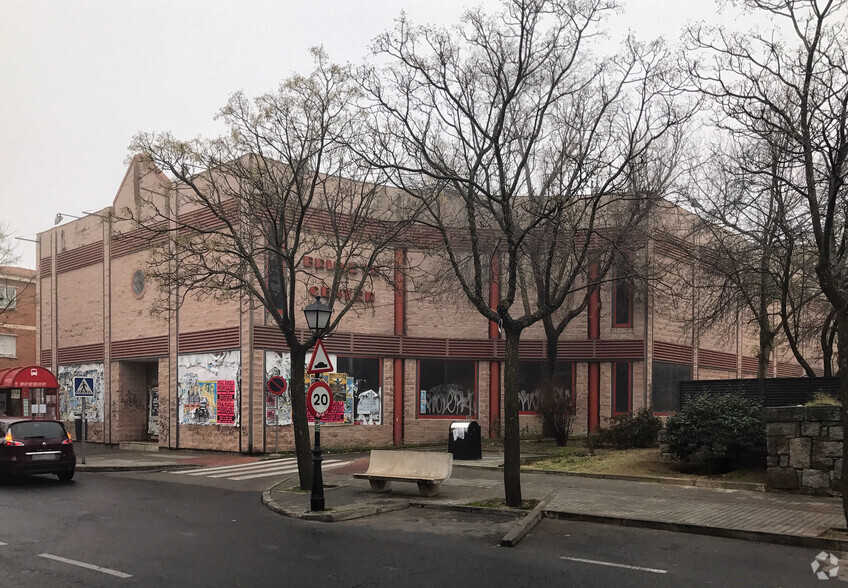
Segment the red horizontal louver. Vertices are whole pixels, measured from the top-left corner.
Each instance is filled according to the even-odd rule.
[[[557,358],[563,360],[586,360],[595,358],[595,341],[583,340],[585,341],[559,341],[557,348]]]
[[[448,339],[448,356],[456,358],[482,358],[486,359],[493,358],[496,352],[495,340]]]
[[[737,367],[737,358],[735,354],[705,349],[699,349],[698,356],[698,362],[699,366],[730,370],[735,371]]]
[[[148,249],[154,244],[163,242],[166,236],[156,230],[167,225],[163,222],[158,222],[152,229],[142,228],[137,229],[113,236],[110,243],[110,254],[111,258],[115,258]]]
[[[544,359],[546,356],[546,341],[520,341],[519,346],[519,359]]]
[[[289,349],[284,337],[278,328],[270,326],[258,326],[254,326],[254,345],[256,348],[276,350],[280,351]]]
[[[45,366],[49,366],[52,361],[52,349],[45,349],[41,351],[40,358],[40,365]]]
[[[323,339],[323,342],[326,350],[330,353],[346,355],[351,352],[352,340],[351,334],[343,333],[336,333]]]
[[[644,359],[644,344],[642,339],[636,340],[601,340],[595,341],[595,359],[614,360],[640,360]]]
[[[168,335],[159,336],[120,341],[113,341],[110,346],[110,351],[111,359],[122,359],[140,357],[160,357],[168,355]]]
[[[793,364],[783,363],[779,363],[777,366],[777,377],[798,377],[803,376],[805,372],[801,366]]]
[[[742,369],[743,373],[748,373],[756,375],[758,368],[758,358],[746,357],[742,356]]]
[[[691,347],[658,341],[654,341],[653,352],[653,361],[662,361],[675,363],[692,364],[693,360],[693,351]]]
[[[180,354],[236,349],[240,347],[240,336],[239,327],[232,327],[187,333],[181,333],[179,336],[179,343],[178,348]]]
[[[41,259],[39,264],[40,268],[40,276],[43,278],[50,277],[51,273],[52,259],[50,256]]]
[[[103,242],[102,240],[74,249],[58,253],[56,257],[56,267],[57,273],[62,273],[103,262]]]
[[[96,344],[79,346],[62,348],[58,349],[57,358],[58,364],[90,363],[88,362],[102,362],[104,359],[104,346],[102,342]]]
[[[411,357],[447,357],[447,339],[402,338],[401,341],[401,355]]]
[[[400,337],[394,336],[381,336],[354,334],[352,337],[352,352],[357,355],[375,355],[385,357],[396,357],[400,355],[401,343]]]

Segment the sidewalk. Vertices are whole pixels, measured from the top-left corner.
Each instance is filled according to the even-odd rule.
[[[831,530],[846,528],[841,499],[734,489],[704,488],[685,485],[521,471],[522,498],[542,500],[535,513],[508,509],[502,514],[517,518],[516,532],[520,538],[543,516],[710,535],[834,550],[848,550],[848,540],[835,538]],[[309,520],[335,522],[416,506],[492,512],[469,504],[503,497],[502,455],[488,451],[481,461],[455,461],[452,476],[443,483],[440,494],[432,498],[422,498],[415,484],[394,483],[390,493],[373,493],[367,480],[354,479],[352,474],[364,472],[368,465],[367,454],[349,454],[354,460],[346,466],[324,472],[326,512],[309,513],[310,494],[294,490],[298,478],[294,475],[263,494],[263,501],[270,509],[287,516]],[[266,458],[232,453],[193,451],[132,451],[87,443],[85,450],[86,464],[81,464],[81,447],[77,444],[78,472],[98,472],[157,470],[247,463]]]
[[[848,549],[848,541],[833,538],[831,529],[846,528],[841,499],[732,489],[718,489],[604,478],[594,478],[522,471],[521,477],[522,497],[542,500],[538,513],[508,510],[504,513],[518,517],[519,538],[538,521],[539,516],[641,527],[826,549]],[[262,499],[271,509],[287,516],[328,522],[345,520],[413,506],[436,507],[475,511],[483,510],[468,504],[504,497],[500,456],[487,455],[482,462],[455,461],[452,477],[443,483],[439,497],[421,498],[414,484],[393,483],[391,493],[372,493],[367,480],[354,479],[350,474],[367,470],[367,459],[362,459],[348,467],[324,473],[326,506],[328,510],[322,513],[309,513],[310,494],[288,491],[297,481],[291,480],[266,492]]]

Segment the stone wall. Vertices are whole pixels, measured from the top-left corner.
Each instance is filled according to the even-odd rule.
[[[843,427],[841,419],[841,406],[800,407],[767,408],[764,412],[767,436],[768,487],[772,489],[791,490],[819,494],[838,494],[841,477],[843,442]]]

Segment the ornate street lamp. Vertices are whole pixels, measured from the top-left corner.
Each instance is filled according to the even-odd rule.
[[[303,311],[309,328],[317,337],[321,336],[328,326],[333,310],[320,301],[320,296],[316,296],[316,301],[305,307]]]
[[[323,511],[325,507],[325,502],[322,471],[322,460],[320,442],[320,417],[315,415],[315,438],[313,448],[313,474],[310,505],[310,511]],[[310,330],[319,339],[329,324],[333,310],[320,301],[320,296],[316,296],[316,301],[304,308],[304,314]]]

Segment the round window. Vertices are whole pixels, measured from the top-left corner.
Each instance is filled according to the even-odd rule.
[[[140,269],[135,271],[132,278],[132,288],[133,292],[136,297],[140,297],[143,295],[145,288],[145,274],[143,270]]]

